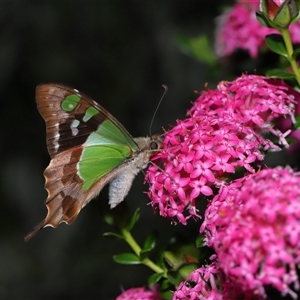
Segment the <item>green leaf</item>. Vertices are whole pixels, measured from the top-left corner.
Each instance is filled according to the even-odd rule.
[[[138,207],[133,214],[131,218],[126,227],[128,231],[131,231],[134,226],[138,220],[140,216],[140,210]]]
[[[293,124],[293,126],[295,129],[299,129],[300,127],[300,115],[297,115],[295,118],[296,122],[297,123]]]
[[[164,257],[164,250],[161,250],[159,253],[157,264],[160,267],[164,270],[166,271],[167,269],[166,263]]]
[[[160,292],[160,295],[163,299],[168,300],[172,299],[173,295],[172,291],[168,290]]]
[[[143,246],[143,250],[147,250],[149,251],[154,249],[156,242],[157,233],[155,232],[154,232],[150,234],[146,239]]]
[[[216,58],[212,49],[209,41],[207,37],[208,36],[202,35],[195,37],[191,38],[184,35],[178,35],[177,38],[177,42],[182,52],[190,56],[191,56],[199,61],[207,63],[211,65],[215,64],[216,62]]]
[[[178,286],[180,283],[181,282],[186,279],[187,276],[193,271],[199,267],[197,264],[188,264],[181,266],[178,270],[174,271],[175,270],[170,270],[167,274],[169,281],[176,286]]]
[[[296,91],[300,93],[300,87],[297,81],[296,77],[294,77],[290,79],[284,79],[284,81],[288,86],[292,88]]]
[[[125,238],[121,235],[117,234],[113,232],[106,232],[102,235],[105,237],[112,237],[122,239],[123,239]]]
[[[193,271],[199,267],[197,264],[188,264],[183,266],[177,271],[180,273],[181,277],[185,278],[184,279]]]
[[[154,232],[148,236],[145,241],[142,249],[140,253],[141,260],[149,256],[150,252],[154,249],[156,242],[156,233]]]
[[[161,290],[169,289],[171,285],[168,279],[163,279],[165,280],[162,280],[160,287]]]
[[[258,21],[262,26],[270,28],[274,28],[278,30],[279,30],[282,28],[278,25],[272,20],[267,16],[267,14],[261,11],[256,11],[256,17]]]
[[[161,295],[163,299],[172,299],[172,295],[173,295],[171,291],[175,289],[174,285],[172,285],[168,279],[163,279],[160,286],[160,295]]]
[[[297,11],[297,13],[293,13],[294,16],[291,21],[291,24],[298,21],[300,17],[300,1],[296,1],[298,5],[297,9],[295,6],[295,8]]]
[[[174,239],[173,239],[172,243],[168,247],[164,253],[164,257],[167,262],[172,268],[177,269],[184,264],[189,263],[194,263],[199,261],[199,251],[195,245],[190,243],[189,243],[181,238],[176,237],[178,238]]]
[[[281,35],[277,34],[271,34],[266,36],[265,41],[269,48],[274,52],[282,56],[287,57],[288,57],[287,51],[285,46],[284,41]]]
[[[291,22],[295,21],[295,18],[297,18],[299,14],[298,1],[299,0],[287,0],[289,1],[284,1],[280,6],[278,11],[275,16],[274,21],[277,25],[283,28],[288,28]]]
[[[266,76],[271,77],[269,78],[273,78],[290,79],[294,79],[295,77],[295,75],[294,74],[282,69],[273,69],[266,72]]]
[[[151,275],[148,279],[148,285],[150,286],[155,284],[163,277],[164,273],[155,273]]]
[[[295,50],[294,51],[292,55],[293,59],[296,59],[300,53],[300,48],[298,48]]]
[[[262,12],[260,11],[256,11],[256,17],[258,21],[261,25],[265,27],[272,28],[272,26],[271,26],[269,18]]]
[[[141,262],[139,258],[136,254],[132,253],[121,253],[123,254],[118,254],[113,256],[114,261],[118,263],[123,264],[130,265],[141,264]]]
[[[186,278],[180,275],[179,271],[174,271],[170,270],[167,274],[168,279],[174,286],[178,286],[180,283],[181,282]]]
[[[200,248],[204,247],[204,236],[202,235],[198,235],[200,236],[197,236],[195,243],[197,248]]]
[[[295,139],[287,137],[286,140],[289,145],[290,146],[298,142],[295,140]]]

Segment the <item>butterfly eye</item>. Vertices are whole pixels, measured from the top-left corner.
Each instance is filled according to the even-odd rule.
[[[150,143],[150,150],[154,150],[158,149],[158,145],[157,142],[153,141]]]

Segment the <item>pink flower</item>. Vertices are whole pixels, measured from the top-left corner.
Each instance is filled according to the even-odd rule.
[[[295,297],[295,290],[299,290],[300,286],[296,271],[300,261],[300,178],[299,173],[294,172],[289,168],[279,168],[273,169],[267,169],[235,181],[229,185],[224,185],[217,196],[211,201],[205,215],[205,219],[200,230],[206,232],[206,244],[213,247],[216,252],[220,269],[224,272],[227,282],[233,282],[245,291],[250,291],[262,297],[266,296],[265,286],[272,287],[280,292],[283,296],[288,295]]]
[[[132,288],[122,292],[116,299],[117,300],[160,300],[164,299],[160,297],[158,293],[154,290],[153,291],[149,290],[144,289],[146,288],[140,287],[138,288]]]
[[[230,9],[217,18],[217,24],[215,44],[215,52],[217,56],[221,57],[230,55],[238,49],[248,50],[251,57],[257,57],[259,51],[264,45],[265,36],[272,33],[278,33],[278,31],[274,29],[262,26],[257,20],[254,12],[259,9],[259,0],[254,0],[252,1],[241,1],[237,3]],[[296,22],[289,27],[292,40],[295,44],[300,42],[300,22]]]
[[[265,77],[250,75],[245,75],[232,82],[221,82],[215,90],[209,90],[202,93],[189,111],[187,119],[179,121],[172,129],[165,134],[163,149],[153,159],[157,166],[150,166],[146,175],[146,181],[150,183],[150,189],[148,193],[153,207],[158,210],[163,217],[169,217],[175,222],[186,224],[187,220],[192,217],[196,219],[200,218],[196,210],[197,198],[214,196],[214,188],[220,188],[230,175],[235,173],[236,168],[253,173],[263,159],[266,151],[271,150],[280,150],[278,146],[263,137],[262,133],[269,132],[276,136],[286,148],[288,144],[283,133],[273,128],[273,121],[280,116],[293,115],[293,97],[286,93],[287,87],[271,85]]]

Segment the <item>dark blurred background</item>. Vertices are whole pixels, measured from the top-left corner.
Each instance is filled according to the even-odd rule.
[[[219,6],[220,1],[205,0],[191,1],[33,1],[0,1],[0,111],[1,115],[0,222],[1,237],[0,242],[0,299],[114,299],[123,289],[145,285],[151,272],[144,266],[123,266],[113,262],[112,255],[130,250],[122,241],[103,238],[102,234],[110,229],[101,219],[101,203],[107,203],[107,188],[81,212],[77,220],[70,226],[63,224],[56,229],[45,228],[27,244],[22,238],[46,216],[45,197],[43,171],[50,161],[46,147],[44,122],[37,111],[34,97],[36,85],[43,82],[57,82],[71,85],[95,99],[119,120],[133,136],[148,135],[151,117],[163,92],[161,85],[166,84],[169,90],[162,103],[155,119],[152,131],[158,130],[183,118],[192,101],[196,99],[195,90],[201,90],[208,79],[207,67],[184,54],[176,41],[176,35],[197,36],[204,33],[213,38],[215,17],[220,13]],[[191,223],[190,227],[174,226],[154,213],[148,204],[149,200],[143,192],[147,190],[141,174],[135,181],[130,193],[126,199],[130,212],[141,207],[141,220],[133,232],[139,242],[155,228],[159,233],[158,248],[177,231],[195,237],[200,225]],[[223,6],[233,1],[222,1]]]

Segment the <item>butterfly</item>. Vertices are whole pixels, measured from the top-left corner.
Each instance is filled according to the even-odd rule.
[[[77,90],[62,84],[49,84],[37,85],[36,92],[37,107],[46,124],[46,138],[48,151],[51,158],[50,165],[44,170],[45,188],[49,194],[45,202],[48,210],[46,218],[34,228],[35,229],[24,237],[26,242],[41,229],[48,226],[56,228],[62,222],[70,224],[74,221],[81,210],[88,202],[98,195],[104,186],[109,183],[109,204],[112,209],[121,202],[128,193],[135,177],[140,170],[146,168],[151,158],[161,147],[162,141],[159,135],[133,138],[120,122],[95,101]]]

